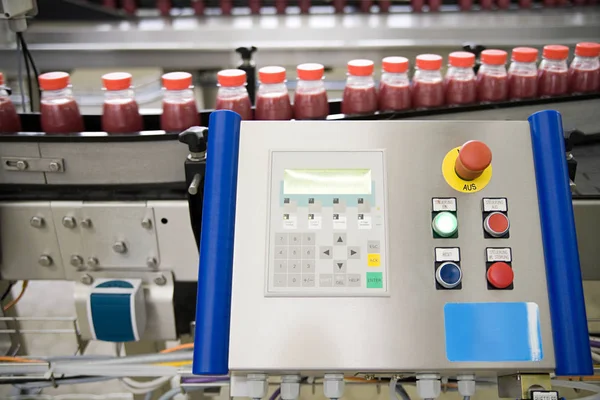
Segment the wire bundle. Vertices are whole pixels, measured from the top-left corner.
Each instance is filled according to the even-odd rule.
[[[25,40],[22,32],[17,32],[17,50],[19,53],[19,64],[18,68],[19,78],[19,86],[21,93],[23,111],[25,111],[24,96],[22,86],[22,70],[20,61],[22,56],[24,61],[27,80],[27,86],[29,95],[30,111],[34,111],[34,100],[33,83],[31,75],[32,69],[34,74],[35,82],[37,85],[39,74],[39,72]],[[37,91],[39,97],[40,93],[38,86]]]

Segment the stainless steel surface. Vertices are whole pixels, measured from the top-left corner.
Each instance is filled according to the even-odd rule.
[[[529,127],[527,122],[469,122],[357,121],[332,124],[325,122],[306,122],[291,124],[286,122],[242,123],[238,176],[229,369],[235,373],[258,372],[320,374],[328,371],[373,373],[381,371],[393,373],[422,371],[446,373],[469,371],[480,375],[530,371],[543,372],[554,369],[554,357],[539,215]],[[265,296],[268,206],[270,191],[271,149],[302,151],[359,151],[383,149],[386,153],[388,248],[390,297],[269,298]],[[544,356],[541,362],[451,362],[447,359],[444,340],[444,304],[451,302],[478,302],[502,302],[509,301],[537,303],[540,308],[541,334]],[[442,159],[450,150],[474,138],[487,142],[493,153],[493,177],[488,186],[478,193],[458,193],[447,184],[441,174]],[[515,276],[513,291],[488,291],[485,275],[485,247],[511,247]],[[434,247],[460,247],[463,272],[462,290],[446,291],[435,290]],[[483,238],[481,205],[482,197],[508,197],[511,226],[510,238],[494,241]],[[431,201],[432,197],[457,197],[460,229],[458,239],[433,239],[431,229]]]
[[[515,12],[481,13],[462,13],[454,12],[434,13],[318,15],[273,15],[222,17],[143,18],[138,21],[67,23],[36,23],[25,33],[29,47],[41,69],[70,69],[75,67],[142,66],[152,65],[167,68],[220,68],[237,64],[239,57],[232,51],[239,46],[254,45],[260,49],[255,58],[258,65],[281,64],[295,65],[311,59],[327,65],[345,65],[347,60],[359,56],[378,60],[387,55],[396,55],[399,49],[418,48],[423,49],[440,48],[457,49],[465,42],[475,41],[486,46],[507,47],[518,45],[540,46],[554,42],[573,45],[578,41],[597,40],[600,27],[600,10],[589,8],[520,10]],[[3,68],[16,71],[16,51],[6,46],[0,50]]]
[[[50,173],[63,172],[64,170],[63,159],[57,159],[31,158],[23,157],[2,157],[2,164],[4,169],[8,171],[35,172],[45,172]]]
[[[574,213],[581,266],[583,278],[585,280],[600,280],[600,247],[598,241],[598,227],[600,227],[600,200],[577,200],[573,201],[574,209]]]

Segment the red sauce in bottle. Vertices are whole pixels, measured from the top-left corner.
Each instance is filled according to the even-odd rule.
[[[286,12],[287,4],[287,0],[275,0],[275,6],[277,14],[285,14]]]
[[[346,0],[333,0],[334,9],[336,13],[344,13],[346,4]]]
[[[480,6],[482,10],[491,10],[493,7],[493,0],[480,0]]]
[[[118,72],[116,73],[105,74],[102,78],[105,91],[105,100],[103,105],[102,128],[105,132],[112,133],[125,133],[138,132],[143,130],[143,121],[139,111],[138,105],[134,97],[133,90],[131,90],[132,76],[127,73]]]
[[[263,67],[259,71],[259,79],[261,83],[257,92],[256,99],[255,118],[258,120],[289,120],[293,118],[293,112],[289,96],[288,90],[285,84],[286,74],[285,68],[276,66]]]
[[[361,12],[365,13],[369,13],[373,2],[372,0],[361,0],[360,4],[360,8]]]
[[[205,9],[205,5],[204,0],[192,0],[192,3],[191,3],[193,10],[194,8],[195,15],[200,16],[204,15]]]
[[[172,6],[171,0],[157,0],[156,2],[156,6],[162,16],[169,16]]]
[[[519,7],[527,9],[532,7],[533,0],[519,0]]]
[[[583,42],[577,44],[575,52],[575,57],[571,64],[569,71],[569,87],[571,93],[583,93],[592,92],[600,90],[600,43]]]
[[[443,106],[445,102],[444,95],[444,85],[441,73],[442,61],[442,57],[434,54],[424,54],[417,56],[416,61],[417,70],[413,78],[412,95],[412,105],[416,108],[423,108]]]
[[[505,66],[507,54],[504,50],[484,50],[481,54],[482,65],[478,71],[477,80],[477,89],[479,101],[486,102],[496,102],[508,100],[508,76]]]
[[[378,98],[379,110],[384,111],[397,111],[409,109],[412,102],[411,98],[410,81],[407,74],[409,63],[408,59],[401,57],[385,57],[382,61],[383,72],[379,88],[379,94]]]
[[[261,0],[249,0],[249,3],[248,3],[250,10],[252,14],[260,14],[261,6]]]
[[[509,9],[511,4],[511,0],[497,0],[497,4],[498,8],[504,10]]]
[[[358,114],[371,114],[377,111],[377,93],[373,77],[374,67],[373,61],[369,60],[358,59],[349,61],[347,65],[348,71],[348,76],[343,94],[341,109],[342,113],[347,115]]]
[[[552,7],[556,6],[557,1],[555,0],[543,0],[543,5],[546,7]]]
[[[102,4],[104,5],[102,6],[113,9],[116,8],[117,4],[116,0],[103,0]]]
[[[380,12],[384,13],[388,13],[391,5],[391,0],[379,0],[378,5],[379,3]]]
[[[567,60],[569,53],[569,48],[561,45],[546,45],[543,50],[543,55],[544,59],[540,65],[538,75],[538,92],[540,96],[554,96],[563,95],[568,93],[568,73]]]
[[[303,14],[308,14],[310,10],[311,6],[311,0],[299,0],[298,4],[300,9],[300,12]]]
[[[509,99],[528,99],[537,97],[538,83],[538,73],[536,63],[538,55],[538,50],[534,48],[522,47],[512,49],[512,63],[508,71],[509,85]]]
[[[243,120],[251,120],[253,116],[252,113],[251,102],[245,86],[247,77],[245,71],[237,69],[221,70],[217,75],[218,82],[220,86],[217,96],[216,105],[217,110],[225,109],[233,111],[239,114]]]
[[[193,126],[199,126],[200,120],[192,88],[192,78],[191,74],[183,72],[166,73],[162,77],[163,84],[165,91],[163,101],[163,112],[161,116],[161,128],[168,132],[181,132]]]
[[[449,105],[457,105],[470,104],[476,102],[476,78],[473,69],[475,61],[475,54],[467,52],[454,52],[449,55],[449,61],[450,67],[446,73],[445,86],[445,91],[446,103]]]
[[[309,63],[302,64],[297,67],[298,82],[294,96],[294,115],[297,120],[325,119],[329,113],[329,107],[327,93],[323,82],[324,66],[320,64]]]
[[[232,14],[233,6],[233,1],[231,0],[220,0],[220,6],[222,15],[227,15],[227,16]]]
[[[0,132],[9,133],[20,132],[22,128],[20,119],[18,114],[14,105],[8,96],[8,93],[3,89],[4,81],[4,77],[2,73],[0,73]]]
[[[429,10],[431,12],[436,12],[440,10],[442,4],[442,0],[428,0]]]
[[[412,0],[410,1],[411,7],[413,12],[422,12],[425,2],[425,0]]]
[[[125,12],[129,14],[134,14],[137,10],[137,0],[122,0],[122,7]]]
[[[77,104],[69,87],[70,82],[70,78],[69,74],[62,72],[50,72],[39,76],[38,80],[42,93],[40,112],[41,112],[41,122],[42,130],[47,133],[61,133],[80,132],[84,131],[84,124]]]

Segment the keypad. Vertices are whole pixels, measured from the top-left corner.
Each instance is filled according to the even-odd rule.
[[[309,232],[303,233],[299,232],[289,233],[277,232],[275,236],[274,275],[274,287],[315,287],[316,279],[316,269],[315,260],[317,248],[314,244],[316,239],[314,232]]]

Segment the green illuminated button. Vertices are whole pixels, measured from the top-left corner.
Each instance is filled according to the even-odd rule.
[[[457,219],[455,215],[449,212],[439,212],[434,218],[432,222],[432,227],[435,233],[441,237],[450,237],[456,234],[458,227],[458,223]]]
[[[367,288],[383,288],[383,277],[381,272],[368,272],[366,273],[367,279]]]

